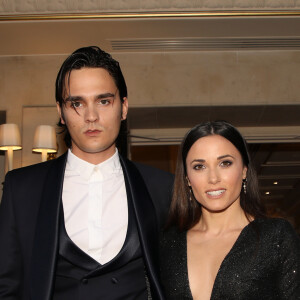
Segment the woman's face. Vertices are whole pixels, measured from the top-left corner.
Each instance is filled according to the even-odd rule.
[[[188,153],[186,160],[187,178],[189,184],[192,188],[196,200],[201,204],[202,208],[212,212],[219,212],[225,210],[237,201],[240,202],[240,194],[242,185],[242,181],[246,176],[247,169],[243,164],[242,158],[240,153],[232,143],[220,135],[212,135],[201,138],[195,142]]]

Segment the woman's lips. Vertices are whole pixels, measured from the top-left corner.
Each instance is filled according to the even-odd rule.
[[[212,190],[206,191],[206,193],[209,197],[218,198],[222,196],[226,190],[224,189],[218,189],[216,190]]]

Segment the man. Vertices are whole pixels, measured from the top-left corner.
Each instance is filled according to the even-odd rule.
[[[115,145],[122,120],[126,119],[128,108],[126,84],[118,63],[108,54],[97,47],[80,48],[67,58],[59,71],[56,82],[56,100],[61,125],[67,130],[66,141],[70,148],[67,153],[55,160],[15,170],[7,174],[5,182],[2,203],[0,207],[0,299],[31,299],[35,300],[58,299],[90,299],[164,299],[159,282],[157,237],[159,227],[163,226],[168,208],[172,181],[172,176],[162,171],[130,162],[119,155]]]

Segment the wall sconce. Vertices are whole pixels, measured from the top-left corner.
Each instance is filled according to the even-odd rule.
[[[36,128],[34,138],[33,147],[32,151],[42,153],[42,161],[46,161],[47,159],[47,153],[56,153],[57,151],[56,136],[55,129],[53,126],[45,125],[40,125]]]
[[[3,124],[1,125],[0,126],[0,150],[4,150],[7,151],[8,163],[8,171],[12,170],[13,168],[13,151],[22,149],[21,142],[20,133],[17,125],[15,124]]]

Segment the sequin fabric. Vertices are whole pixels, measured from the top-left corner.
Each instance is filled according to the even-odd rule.
[[[211,300],[247,300],[290,299],[288,300],[300,299],[300,239],[290,224],[284,219],[272,218],[274,219],[257,219],[253,221],[243,229],[234,245],[223,261],[218,272],[212,291]],[[167,300],[193,300],[188,281],[187,258],[186,232],[180,232],[173,228],[161,234],[160,245],[160,256],[161,278]]]

